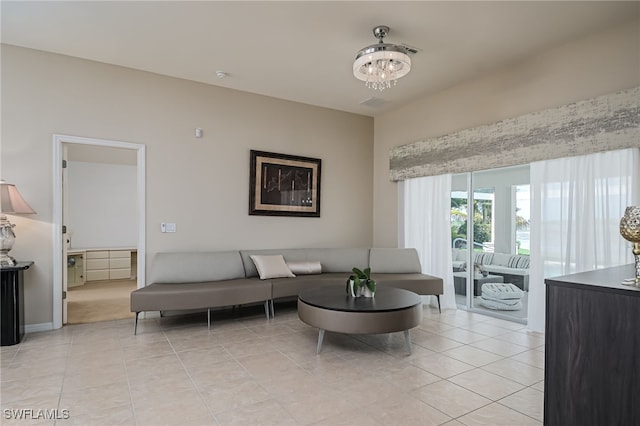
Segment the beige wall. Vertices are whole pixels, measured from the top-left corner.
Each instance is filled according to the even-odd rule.
[[[156,252],[172,250],[218,250],[248,248],[315,247],[362,247],[372,245],[372,202],[373,120],[367,117],[325,109],[94,62],[10,46],[2,45],[2,137],[0,173],[4,179],[16,184],[37,215],[29,217],[15,217],[17,240],[12,254],[19,259],[33,259],[36,265],[26,274],[26,324],[52,323],[53,167],[53,133],[146,144],[147,188],[147,260]],[[250,149],[322,158],[322,194],[320,219],[248,216],[249,159]],[[160,222],[177,222],[178,233],[160,234]],[[204,129],[203,139],[194,138],[195,127]]]
[[[397,227],[398,221],[397,184],[389,181],[389,152],[392,147],[411,143],[425,138],[439,136],[465,129],[606,94],[640,85],[640,22],[636,21],[555,48],[501,70],[421,99],[402,108],[374,118],[374,246],[385,247],[396,246],[398,238]]]
[[[17,224],[14,258],[35,260],[35,266],[26,273],[26,324],[52,323],[52,286],[53,202],[52,133],[140,143],[147,145],[147,258],[159,251],[283,247],[397,246],[397,185],[388,181],[388,153],[392,147],[640,85],[640,22],[635,22],[561,46],[491,74],[419,100],[403,108],[372,119],[365,117],[68,57],[2,45],[2,112],[0,176],[16,185],[38,214],[10,219]],[[250,148],[322,158],[322,218],[287,218],[248,216],[248,165]],[[177,222],[177,234],[160,234],[159,222]],[[193,135],[194,127],[204,128],[204,138],[196,139]]]

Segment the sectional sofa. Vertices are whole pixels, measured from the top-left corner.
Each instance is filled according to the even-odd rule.
[[[264,303],[266,319],[275,314],[273,301],[294,296],[304,287],[346,283],[353,267],[363,268],[371,267],[371,277],[381,286],[390,286],[405,289],[421,295],[436,295],[440,307],[440,296],[443,292],[443,279],[423,274],[416,249],[375,248],[302,248],[293,249],[248,250],[207,252],[173,252],[156,254],[150,267],[150,284],[131,293],[131,311],[135,313],[134,334],[136,333],[139,313],[146,311],[158,311],[207,309],[209,327],[212,308],[258,303]]]
[[[524,291],[528,291],[529,285],[529,256],[500,253],[480,252],[473,252],[473,263],[482,267],[482,269],[494,275],[502,275],[505,283],[512,283]],[[466,270],[467,260],[467,249],[453,249],[452,250],[453,272]]]

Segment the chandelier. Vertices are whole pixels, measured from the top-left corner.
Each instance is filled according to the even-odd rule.
[[[389,27],[381,25],[374,28],[373,31],[374,36],[379,40],[379,43],[363,48],[357,53],[353,68],[354,76],[358,79],[365,82],[366,87],[381,91],[390,87],[396,84],[398,79],[409,73],[411,66],[411,60],[408,54],[408,49],[402,46],[384,43],[383,39],[389,33]]]

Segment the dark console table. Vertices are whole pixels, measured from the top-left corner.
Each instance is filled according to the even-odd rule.
[[[544,386],[544,424],[552,426],[558,425],[562,426],[640,425],[640,405],[637,400],[640,393],[640,289],[620,284],[623,279],[635,276],[633,264],[546,279],[545,381]]]
[[[26,262],[17,262],[15,266],[0,266],[1,285],[0,292],[0,346],[6,346],[18,344],[24,335],[24,274],[24,270],[28,269],[34,263],[30,261]]]

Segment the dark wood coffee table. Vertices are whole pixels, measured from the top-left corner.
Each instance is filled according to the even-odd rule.
[[[391,287],[378,287],[374,298],[358,297],[354,298],[347,295],[344,286],[329,285],[304,289],[298,295],[298,314],[300,319],[307,324],[319,329],[317,348],[317,354],[321,351],[325,331],[329,331],[350,334],[379,334],[403,331],[408,351],[411,355],[412,349],[409,330],[419,325],[422,320],[422,300],[420,296],[410,291]]]

